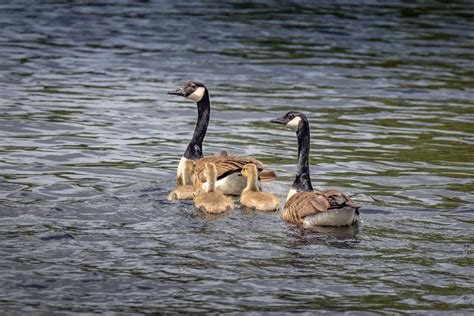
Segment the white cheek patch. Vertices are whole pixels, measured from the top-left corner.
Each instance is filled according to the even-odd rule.
[[[297,130],[300,122],[301,120],[301,118],[297,116],[297,117],[294,118],[286,124],[287,127],[293,130]]]
[[[188,96],[187,97],[187,98],[192,100],[196,102],[198,102],[202,99],[204,95],[205,89],[204,87],[198,87],[193,93]]]

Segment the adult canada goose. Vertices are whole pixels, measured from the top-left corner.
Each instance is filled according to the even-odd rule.
[[[272,194],[268,192],[262,192],[258,185],[258,172],[257,168],[255,164],[247,164],[242,168],[242,173],[247,179],[247,186],[242,192],[240,200],[241,205],[253,209],[261,211],[277,211],[280,207],[278,198]]]
[[[282,215],[283,219],[291,223],[301,224],[305,227],[316,225],[325,226],[345,226],[354,224],[360,220],[359,213],[359,207],[348,197],[343,193],[336,190],[327,190],[314,193],[310,178],[309,162],[310,136],[309,124],[306,116],[300,112],[290,111],[280,118],[271,120],[271,122],[283,125],[296,131],[298,142],[298,159],[296,176],[292,186],[288,194],[286,203],[284,207]]]
[[[202,83],[195,81],[189,81],[183,87],[176,90],[168,92],[168,94],[182,96],[197,103],[198,115],[197,121],[193,136],[185,152],[180,161],[177,171],[177,179],[178,183],[182,183],[182,177],[185,160],[195,160],[196,164],[194,177],[195,185],[205,188],[206,177],[204,175],[204,169],[205,163],[211,162],[215,164],[217,172],[217,176],[216,189],[226,194],[235,195],[239,195],[246,186],[246,180],[241,174],[241,170],[244,165],[249,163],[253,163],[258,167],[260,181],[272,181],[276,176],[274,172],[268,169],[264,170],[264,166],[261,162],[254,158],[246,156],[229,156],[225,151],[219,155],[203,157],[202,148],[202,144],[208,127],[210,116],[210,103],[208,90]]]
[[[195,164],[194,160],[188,160],[184,162],[183,179],[183,184],[177,186],[177,188],[168,194],[168,200],[180,200],[193,199],[194,192],[196,191],[196,187],[194,186],[192,178],[194,170]]]
[[[205,163],[204,174],[207,179],[207,186],[205,192],[201,192],[195,197],[194,201],[195,207],[207,213],[217,214],[224,212],[233,208],[234,206],[232,199],[226,196],[222,193],[215,191],[217,171],[214,163]]]

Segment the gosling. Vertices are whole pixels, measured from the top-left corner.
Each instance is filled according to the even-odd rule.
[[[258,172],[256,164],[246,164],[242,170],[242,175],[247,178],[247,185],[241,194],[240,203],[244,206],[248,208],[260,211],[266,211],[270,212],[279,210],[280,206],[278,198],[272,194],[268,192],[262,192],[258,186]]]
[[[215,191],[216,184],[217,178],[217,172],[216,167],[214,163],[206,163],[204,173],[207,182],[206,191],[198,194],[194,200],[195,207],[206,213],[217,214],[222,213],[229,210],[233,208],[234,206],[232,199],[224,195],[223,193]]]
[[[183,185],[179,185],[176,189],[170,192],[167,196],[168,200],[184,200],[193,199],[193,196],[196,189],[193,183],[192,178],[194,172],[195,166],[195,161],[191,160],[184,161],[184,167],[182,179]]]

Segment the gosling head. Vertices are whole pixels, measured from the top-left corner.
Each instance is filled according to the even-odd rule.
[[[217,177],[217,172],[216,167],[214,163],[206,163],[204,167],[204,174],[207,180],[205,186],[206,192],[214,192],[215,190],[216,183]]]
[[[216,176],[217,172],[216,167],[214,163],[206,163],[205,166],[204,174],[207,180],[212,180],[216,179]]]
[[[195,166],[195,161],[193,160],[185,160],[184,163],[184,169],[186,173],[192,174],[194,172]]]
[[[192,179],[195,167],[195,161],[193,160],[186,160],[184,163],[184,167],[182,179],[183,181],[183,185],[192,185],[193,183],[193,179]]]
[[[257,168],[255,164],[246,164],[242,169],[242,175],[247,178],[252,177],[256,175],[257,175]]]
[[[283,116],[279,118],[271,120],[270,122],[283,125],[295,131],[297,131],[300,129],[304,122],[308,122],[306,117],[303,113],[295,111],[289,111]]]
[[[186,98],[194,101],[197,102],[201,101],[207,93],[207,89],[203,83],[196,81],[187,81],[182,88],[179,88],[173,91],[169,91],[168,94],[182,96]]]

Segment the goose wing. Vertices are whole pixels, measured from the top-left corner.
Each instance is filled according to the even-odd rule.
[[[353,200],[343,193],[337,190],[331,189],[327,190],[325,190],[320,192],[320,194],[324,196],[327,200],[330,205],[329,209],[337,209],[347,207],[358,209],[359,207]]]
[[[283,217],[286,220],[290,222],[296,223],[300,222],[300,220],[309,215],[315,214],[319,212],[326,212],[331,206],[328,200],[324,195],[314,192],[298,192],[291,197],[286,203],[284,208]]]
[[[217,179],[220,179],[232,173],[236,172],[240,172],[243,166],[247,164],[252,163],[256,165],[260,172],[263,170],[263,164],[258,160],[252,157],[244,156],[226,156],[221,154],[217,156],[209,156],[201,158],[196,161],[195,172],[194,170],[196,179],[202,183],[206,182],[206,178],[204,174],[204,168],[205,164],[210,162],[215,164],[217,173]]]

